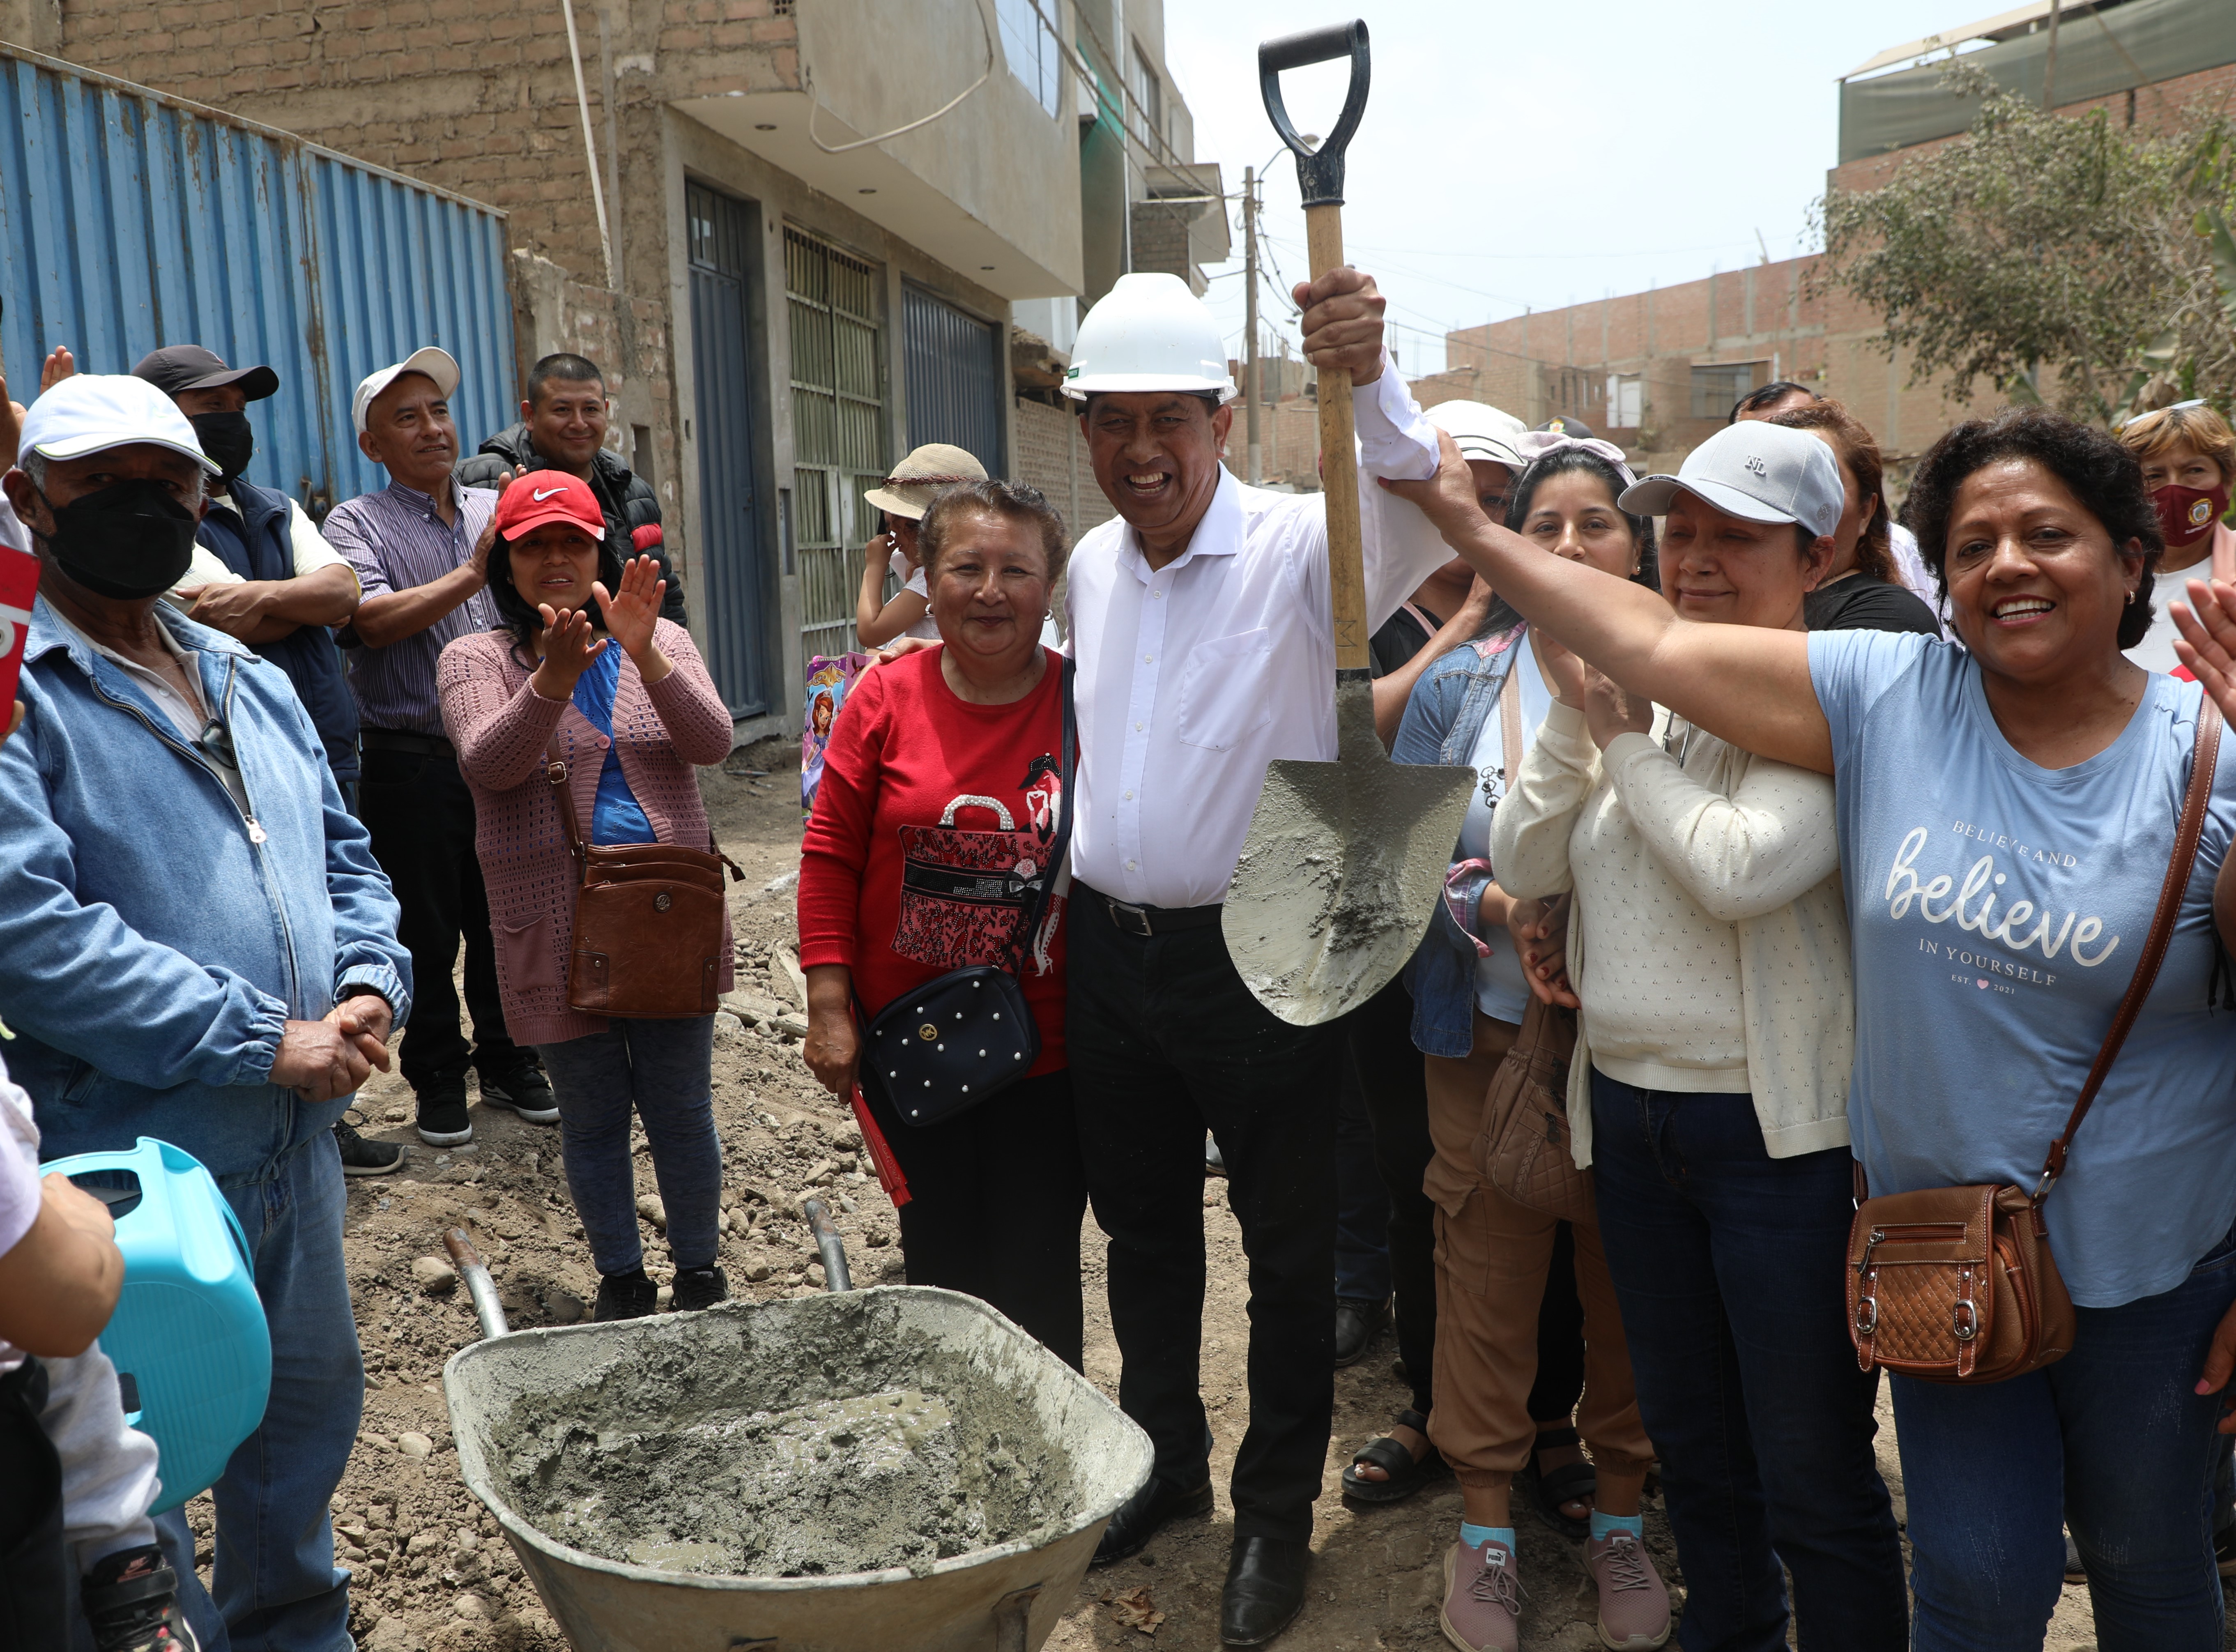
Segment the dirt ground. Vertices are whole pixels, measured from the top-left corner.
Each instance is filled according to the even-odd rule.
[[[429,1292],[414,1276],[414,1261],[440,1256],[443,1227],[464,1221],[484,1249],[514,1326],[573,1322],[595,1292],[595,1277],[565,1192],[554,1131],[476,1107],[474,1142],[446,1152],[422,1145],[411,1128],[410,1090],[394,1075],[378,1079],[361,1099],[368,1134],[407,1146],[400,1173],[351,1182],[345,1250],[368,1379],[359,1441],[333,1505],[338,1561],[352,1570],[352,1632],[371,1652],[555,1652],[566,1645],[491,1519],[461,1483],[438,1381],[443,1363],[478,1333],[463,1287]],[[849,1115],[809,1080],[791,1034],[773,1023],[789,998],[777,949],[796,945],[797,747],[766,743],[700,776],[719,837],[749,875],[732,893],[743,1001],[761,1024],[729,1025],[716,1043],[714,1100],[725,1157],[728,1229],[721,1256],[736,1296],[760,1300],[820,1290],[824,1275],[797,1204],[813,1188],[833,1207],[857,1284],[904,1282],[895,1215],[869,1170]],[[1390,1508],[1351,1509],[1340,1499],[1338,1476],[1351,1453],[1406,1403],[1386,1335],[1365,1361],[1337,1375],[1336,1421],[1319,1510],[1311,1604],[1279,1645],[1295,1652],[1436,1648],[1442,1553],[1456,1535],[1460,1498],[1450,1482]],[[1246,1420],[1245,1260],[1220,1181],[1204,1191],[1209,1270],[1201,1384],[1216,1436],[1217,1508],[1208,1518],[1177,1523],[1134,1560],[1088,1576],[1049,1648],[1211,1652],[1233,1524],[1225,1484]],[[1577,1652],[1594,1646],[1594,1594],[1577,1548],[1525,1516],[1520,1532],[1528,1652]],[[1089,1219],[1082,1257],[1088,1317],[1088,1374],[1115,1396],[1119,1366],[1104,1303],[1102,1244]],[[2068,1589],[2049,1643],[2062,1652],[2095,1647],[2084,1590]],[[1650,1507],[1647,1542],[1666,1576],[1679,1581],[1666,1521]],[[1116,1596],[1144,1600],[1162,1619],[1146,1631],[1121,1622]],[[1883,1400],[1882,1462],[1901,1510],[1899,1466]],[[207,1576],[210,1537],[207,1497],[190,1504]],[[666,1278],[665,1245],[647,1215],[648,1271]],[[641,1160],[640,1194],[655,1193],[648,1159]]]

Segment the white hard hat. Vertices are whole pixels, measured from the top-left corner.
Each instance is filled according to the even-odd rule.
[[[1221,330],[1210,310],[1180,278],[1167,273],[1134,273],[1121,276],[1080,324],[1064,387],[1065,395],[1082,401],[1092,393],[1167,391],[1215,394],[1222,405],[1240,393],[1228,370]]]
[[[1514,441],[1526,429],[1520,418],[1479,401],[1459,399],[1439,403],[1424,411],[1430,422],[1453,438],[1464,458],[1492,461],[1519,473],[1525,466]]]

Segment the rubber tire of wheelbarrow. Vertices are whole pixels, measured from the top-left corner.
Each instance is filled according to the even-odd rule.
[[[1596,1472],[1588,1461],[1562,1464],[1547,1472],[1540,1470],[1535,1445],[1527,1464],[1515,1478],[1529,1490],[1534,1508],[1550,1527],[1573,1541],[1584,1542],[1592,1535],[1588,1518],[1578,1519],[1565,1515],[1561,1510],[1563,1503],[1596,1497]]]
[[[1450,1468],[1433,1444],[1417,1462],[1404,1445],[1386,1434],[1373,1439],[1359,1450],[1340,1476],[1343,1496],[1365,1504],[1387,1504],[1408,1498],[1430,1482],[1450,1475]],[[1427,1436],[1429,1420],[1417,1411],[1408,1409],[1400,1412],[1395,1422]],[[1380,1467],[1389,1478],[1380,1482],[1359,1478],[1355,1470],[1363,1464]]]

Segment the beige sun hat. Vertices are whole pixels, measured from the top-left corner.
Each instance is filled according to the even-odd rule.
[[[978,460],[961,447],[943,444],[930,444],[916,447],[878,486],[864,496],[870,504],[889,513],[913,520],[920,519],[937,496],[950,487],[966,482],[987,479],[988,473]]]

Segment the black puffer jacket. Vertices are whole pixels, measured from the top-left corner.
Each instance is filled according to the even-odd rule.
[[[668,583],[662,604],[662,616],[687,627],[685,596],[670,548],[665,546],[661,511],[654,490],[608,451],[600,450],[593,462],[592,486],[604,510],[609,539],[624,557],[644,551],[656,556]],[[534,449],[525,423],[517,423],[483,441],[475,455],[461,459],[453,471],[460,485],[494,489],[501,474],[509,470],[517,475],[527,471],[550,468]]]

